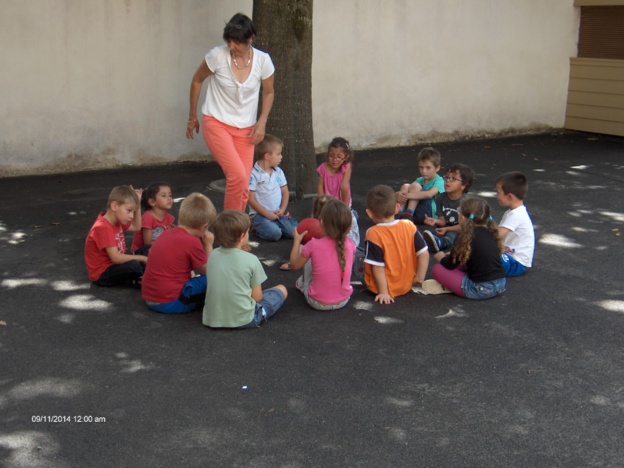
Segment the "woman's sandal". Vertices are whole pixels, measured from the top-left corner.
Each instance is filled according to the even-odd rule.
[[[285,271],[291,271],[292,269],[290,262],[285,262],[287,263],[283,263],[279,268],[280,270]]]

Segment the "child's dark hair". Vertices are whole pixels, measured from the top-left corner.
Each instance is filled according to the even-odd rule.
[[[216,241],[221,247],[228,248],[235,248],[241,236],[249,230],[251,225],[249,216],[244,212],[237,210],[225,210],[217,216],[212,225],[213,230]]]
[[[313,201],[312,216],[314,218],[319,219],[322,208],[326,205],[328,201],[336,198],[329,195],[320,195],[322,196],[315,197]]]
[[[504,194],[512,194],[520,200],[524,199],[528,190],[528,178],[522,173],[517,171],[513,171],[501,175],[496,179],[496,183],[500,183]]]
[[[351,228],[352,220],[352,215],[348,206],[343,202],[335,198],[331,198],[324,206],[321,211],[319,218],[325,232],[328,236],[336,241],[336,246],[341,272],[344,272],[346,263],[345,246],[345,240]]]
[[[467,193],[474,182],[475,178],[474,171],[468,166],[464,164],[458,163],[454,163],[449,166],[446,171],[446,174],[451,173],[459,173],[463,185],[465,185],[464,193]]]
[[[265,134],[264,138],[261,142],[256,145],[255,150],[255,159],[259,161],[262,160],[265,154],[270,153],[278,146],[284,146],[283,142],[278,138],[274,136],[269,134]]]
[[[388,218],[393,216],[396,212],[396,195],[393,189],[386,185],[376,185],[367,193],[366,200],[367,207],[373,214],[376,218]]]
[[[330,149],[333,148],[342,149],[345,154],[345,158],[343,164],[349,162],[353,162],[353,152],[349,143],[345,138],[339,137],[335,137],[328,146],[328,155]]]
[[[439,151],[432,147],[426,147],[421,149],[417,157],[417,162],[419,163],[423,161],[428,161],[432,163],[436,167],[440,166],[441,162],[441,155]]]
[[[472,196],[466,198],[460,203],[459,214],[465,218],[462,224],[452,249],[452,257],[455,263],[466,264],[471,255],[471,244],[473,237],[474,230],[479,227],[483,227],[492,234],[498,245],[499,254],[503,253],[504,248],[502,240],[498,233],[498,226],[496,222],[492,220],[490,213],[490,207],[486,201],[481,198]]]
[[[226,42],[230,40],[239,43],[245,43],[250,39],[257,35],[256,31],[251,19],[242,13],[236,13],[229,21],[226,25],[223,32],[223,38]]]
[[[151,199],[156,199],[156,197],[159,192],[161,187],[167,187],[171,188],[170,184],[163,182],[154,182],[149,184],[147,188],[143,190],[141,198],[141,207],[144,212],[149,210],[152,208],[148,201]]]

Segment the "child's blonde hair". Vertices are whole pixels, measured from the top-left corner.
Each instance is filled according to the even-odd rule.
[[[251,225],[249,216],[244,212],[237,210],[225,210],[216,217],[212,226],[216,241],[221,247],[228,248],[232,248],[236,247],[241,236],[249,230]]]
[[[259,161],[262,160],[265,154],[273,152],[277,146],[284,146],[283,142],[278,138],[274,136],[269,134],[265,134],[264,138],[261,142],[256,145],[255,150],[255,159]]]
[[[333,197],[325,204],[320,213],[319,220],[321,223],[325,234],[336,241],[336,247],[341,270],[344,273],[346,261],[345,248],[345,240],[351,228],[352,220],[352,215],[348,206],[343,202]]]
[[[200,193],[195,192],[187,196],[182,202],[179,211],[179,224],[194,229],[199,228],[206,224],[210,225],[214,220],[216,216],[216,210],[213,204],[208,197]]]
[[[479,227],[483,227],[492,234],[498,245],[499,254],[503,253],[504,248],[502,240],[498,233],[498,226],[490,215],[490,207],[486,201],[477,197],[467,197],[460,204],[459,212],[465,219],[462,224],[452,249],[453,261],[460,264],[466,264],[471,254],[471,243],[473,238],[474,230]]]
[[[117,186],[113,188],[109,195],[107,204],[107,208],[110,209],[112,201],[120,204],[133,203],[138,209],[140,206],[140,199],[138,195],[133,188],[127,185],[123,185],[121,186]]]
[[[439,151],[432,147],[426,147],[421,149],[417,157],[417,162],[419,163],[424,161],[428,161],[432,163],[436,167],[441,166],[441,155]]]

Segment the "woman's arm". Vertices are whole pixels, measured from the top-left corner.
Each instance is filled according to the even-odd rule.
[[[209,68],[205,60],[203,60],[196,71],[191,81],[189,105],[189,119],[187,123],[186,137],[193,140],[193,130],[198,134],[200,129],[199,121],[197,117],[197,106],[203,83],[208,76],[212,74],[212,72]]]
[[[273,105],[274,99],[274,74],[262,81],[262,107],[260,115],[250,134],[254,145],[258,144],[264,139],[267,120]]]

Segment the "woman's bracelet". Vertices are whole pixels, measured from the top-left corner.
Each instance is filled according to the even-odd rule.
[[[188,123],[197,122],[198,122],[198,119],[194,118],[196,119],[190,119],[189,118]]]

